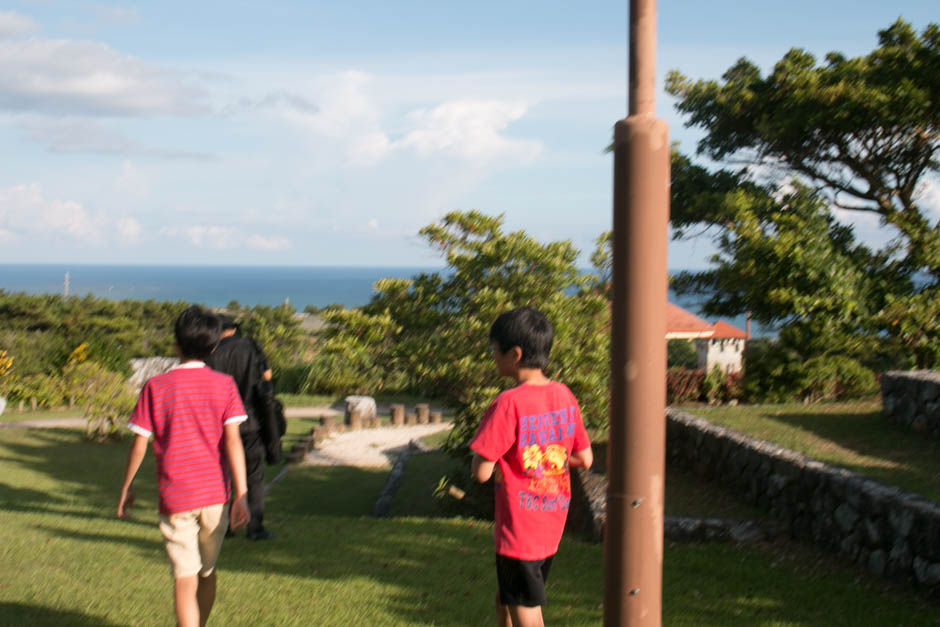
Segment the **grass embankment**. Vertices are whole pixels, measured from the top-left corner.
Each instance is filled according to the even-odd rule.
[[[417,517],[374,519],[368,517],[387,472],[348,468],[310,467],[293,469],[269,494],[265,523],[279,534],[271,542],[251,543],[240,536],[226,541],[220,563],[218,604],[211,620],[223,625],[491,624],[494,581],[490,524],[475,520]],[[156,523],[156,495],[152,456],[149,452],[137,482],[138,503],[133,521],[118,521],[113,513],[128,443],[100,445],[86,442],[80,432],[61,430],[9,430],[0,432],[0,564],[0,624],[141,625],[169,624],[172,620],[171,585]],[[935,608],[924,608],[911,593],[882,591],[880,585],[823,564],[794,559],[768,549],[715,545],[668,545],[665,557],[663,618],[666,625],[856,625],[939,624]],[[549,624],[600,624],[603,583],[601,546],[565,538],[549,581],[546,620]]]
[[[725,407],[690,407],[683,410],[710,421],[777,444],[823,462],[844,468],[875,480],[920,494],[940,502],[940,440],[909,431],[883,418],[879,399],[862,401],[812,405],[792,404]]]

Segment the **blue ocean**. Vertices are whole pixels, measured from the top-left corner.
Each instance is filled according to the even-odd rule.
[[[63,294],[67,287],[69,295],[87,295],[116,300],[124,299],[191,302],[213,307],[223,307],[233,301],[246,305],[280,305],[287,302],[299,312],[309,305],[320,308],[334,303],[350,308],[367,304],[373,295],[373,283],[382,278],[409,278],[421,272],[439,272],[441,268],[401,267],[252,266],[176,266],[52,264],[0,264],[0,289],[9,292],[24,292],[32,294]],[[678,299],[670,292],[670,300],[696,314],[700,313],[696,300],[689,297]],[[753,326],[753,335],[771,335],[774,331]],[[743,316],[727,321],[744,330],[745,320]]]

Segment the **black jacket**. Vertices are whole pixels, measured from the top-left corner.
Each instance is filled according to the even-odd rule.
[[[281,459],[280,437],[283,433],[278,408],[279,404],[274,397],[273,385],[263,379],[263,373],[268,367],[266,358],[257,345],[246,337],[230,336],[222,340],[207,361],[207,365],[234,378],[244,405],[248,419],[239,426],[244,440],[249,441],[259,436],[263,442],[266,450],[266,457],[269,464],[280,463]]]

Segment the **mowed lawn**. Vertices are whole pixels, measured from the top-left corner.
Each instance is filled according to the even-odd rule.
[[[311,467],[291,470],[270,494],[265,523],[279,533],[271,542],[251,543],[240,536],[226,541],[220,562],[218,602],[211,622],[220,625],[492,625],[492,598],[495,587],[490,523],[475,520],[416,517],[373,519],[368,516],[387,475],[383,470]],[[171,582],[156,523],[155,481],[150,453],[136,484],[138,499],[134,521],[118,521],[113,513],[128,444],[87,443],[80,432],[61,430],[0,430],[0,625],[172,625]],[[822,561],[793,556],[772,546],[740,547],[728,544],[669,545],[665,552],[663,617],[666,625],[890,625],[939,624],[937,608],[925,605],[915,594],[902,589],[885,590],[883,584]],[[556,560],[548,588],[547,624],[597,625],[602,617],[603,583],[601,546],[566,537]]]
[[[793,403],[789,404],[706,408],[702,407],[680,408],[687,412],[758,438],[770,441],[823,462],[844,468],[883,483],[917,493],[940,502],[940,440],[908,430],[882,417],[880,399],[806,405]]]

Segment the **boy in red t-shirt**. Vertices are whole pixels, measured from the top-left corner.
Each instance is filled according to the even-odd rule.
[[[498,624],[502,626],[543,626],[541,607],[546,603],[545,586],[552,560],[560,542],[571,497],[569,467],[591,467],[593,456],[576,398],[564,384],[549,380],[544,374],[553,341],[553,327],[542,314],[531,308],[520,308],[500,315],[491,327],[490,334],[494,359],[500,374],[514,379],[518,385],[499,394],[488,409],[470,445],[475,454],[472,463],[473,476],[481,483],[496,475],[494,537],[499,592],[497,598]]]
[[[180,314],[175,324],[175,337],[181,364],[164,374],[151,378],[142,389],[128,426],[137,435],[129,453],[117,514],[119,518],[127,518],[134,499],[132,484],[146,452],[148,441],[152,435],[159,491],[160,530],[164,538],[174,580],[175,611],[178,624],[187,627],[205,624],[214,603],[216,584],[215,565],[231,514],[233,529],[248,523],[246,468],[238,424],[247,418],[235,383],[231,376],[213,371],[203,363],[220,340],[221,324],[216,315],[193,306]],[[229,513],[230,480],[234,483],[235,493]]]

